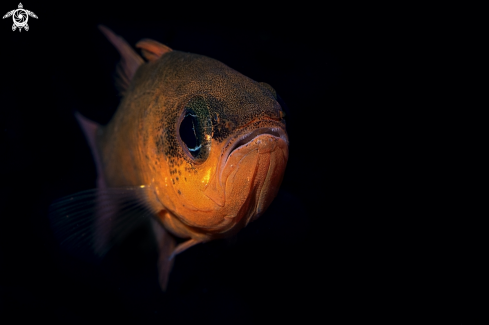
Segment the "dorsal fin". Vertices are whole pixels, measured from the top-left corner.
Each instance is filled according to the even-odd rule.
[[[92,153],[93,158],[96,166],[97,174],[97,187],[100,189],[105,189],[106,187],[105,180],[103,172],[102,163],[101,157],[98,151],[97,144],[97,134],[101,127],[98,123],[94,122],[83,116],[78,112],[74,112],[75,116],[82,129]]]
[[[166,53],[170,52],[173,50],[172,49],[165,45],[151,39],[142,39],[135,45],[136,47],[141,49],[142,55],[149,61],[154,61],[156,60]]]
[[[109,29],[102,25],[98,25],[99,29],[116,48],[120,54],[121,58],[117,68],[117,85],[121,93],[124,93],[127,89],[138,67],[145,62],[124,39],[114,33]]]

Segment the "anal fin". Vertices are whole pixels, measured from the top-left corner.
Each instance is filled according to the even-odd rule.
[[[176,242],[173,236],[156,220],[152,219],[152,224],[158,247],[158,267],[159,283],[162,290],[166,291],[167,286],[169,278],[169,275],[173,265],[173,252],[176,246]]]

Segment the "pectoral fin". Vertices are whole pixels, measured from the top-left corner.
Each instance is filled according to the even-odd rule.
[[[50,207],[49,215],[53,231],[63,249],[83,259],[92,260],[100,260],[116,244],[120,243],[138,226],[153,219],[156,213],[148,202],[147,196],[153,191],[148,187],[129,187],[127,188],[112,188],[88,190],[81,192],[56,200]],[[167,255],[171,255],[172,249]]]

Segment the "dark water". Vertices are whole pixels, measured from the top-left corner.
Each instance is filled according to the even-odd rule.
[[[359,147],[354,128],[365,112],[359,111],[361,73],[351,73],[358,64],[359,52],[369,50],[359,43],[361,25],[342,11],[337,13],[331,8],[322,12],[303,6],[268,9],[257,4],[241,3],[221,14],[204,3],[201,8],[174,8],[167,4],[135,3],[129,7],[85,3],[66,7],[30,2],[23,6],[39,15],[39,19],[29,18],[29,32],[11,32],[12,20],[0,21],[1,54],[0,122],[2,183],[0,237],[0,318],[14,317],[19,321],[49,320],[54,324],[84,324],[95,321],[119,322],[139,324],[244,324],[292,322],[310,323],[318,317],[331,320],[351,316],[373,299],[372,268],[380,272],[388,272],[376,266],[376,246],[365,232],[373,227],[365,216],[358,213],[361,208],[356,194],[368,187],[355,177],[367,168],[357,161],[370,159]],[[89,149],[73,115],[75,110],[102,124],[109,120],[119,101],[112,79],[119,54],[95,27],[99,22],[104,24],[133,44],[143,38],[153,38],[177,50],[199,53],[217,59],[254,80],[266,82],[273,86],[289,108],[287,128],[290,140],[290,156],[281,191],[267,212],[233,238],[196,246],[176,258],[167,293],[161,293],[157,283],[156,254],[136,232],[126,245],[111,253],[101,265],[96,266],[76,260],[58,249],[47,220],[48,205],[56,198],[94,187],[96,174]],[[1,12],[16,8],[17,3],[1,5]]]

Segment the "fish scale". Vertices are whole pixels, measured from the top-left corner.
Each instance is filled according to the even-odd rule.
[[[111,121],[103,127],[79,115],[77,117],[91,147],[98,173],[97,189],[81,197],[76,194],[60,200],[51,210],[52,220],[60,221],[66,213],[79,213],[87,196],[92,204],[81,215],[92,215],[94,219],[90,226],[62,227],[58,237],[74,240],[83,234],[85,243],[92,241],[97,248],[96,253],[101,257],[140,221],[150,221],[160,254],[158,260],[159,279],[162,290],[166,288],[174,256],[196,244],[233,235],[249,222],[262,215],[277,194],[286,166],[288,155],[288,141],[283,112],[275,91],[270,85],[252,80],[218,61],[201,55],[176,51],[154,40],[144,39],[136,44],[146,61],[141,57],[121,38],[104,26],[99,28],[121,54],[121,61],[117,69],[123,98]],[[195,137],[192,147],[188,147],[180,132],[188,132]],[[182,122],[191,118],[191,124]]]

